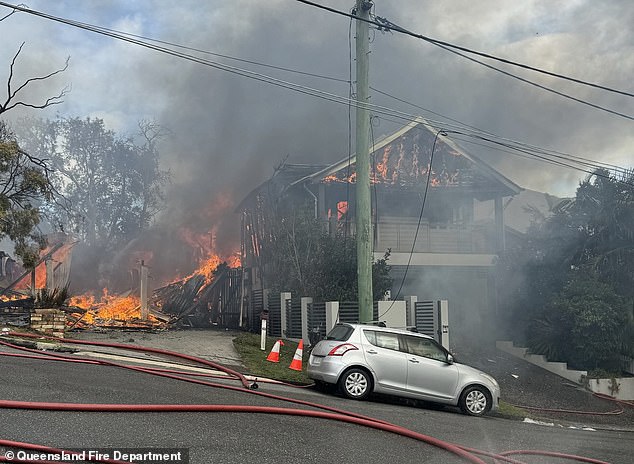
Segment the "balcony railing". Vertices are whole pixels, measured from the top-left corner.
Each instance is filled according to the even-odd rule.
[[[404,252],[408,253],[412,251],[412,245],[416,235],[416,243],[413,251],[420,253],[437,253],[494,254],[495,250],[494,239],[486,232],[484,227],[471,224],[466,225],[458,224],[436,224],[423,221],[420,225],[417,236],[416,232],[418,220],[413,218],[394,217],[396,218],[384,218],[374,225],[375,229],[374,233],[375,241],[374,249],[379,252],[390,248],[392,252]],[[345,223],[338,221],[331,221],[328,229],[332,234],[336,230],[342,231]],[[349,233],[354,234],[355,223],[348,223]]]
[[[418,220],[412,218],[396,218],[377,222],[375,234],[376,240],[375,249],[382,250],[389,248],[394,252],[412,252],[412,245],[416,236],[416,241],[413,252],[439,253],[493,253],[493,247],[486,239],[482,229],[472,225],[450,224],[436,224],[425,222],[421,223],[416,234]]]

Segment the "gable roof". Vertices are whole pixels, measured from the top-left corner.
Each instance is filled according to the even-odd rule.
[[[434,127],[422,117],[418,117],[401,129],[375,143],[371,149],[373,171],[371,175],[372,182],[396,185],[404,188],[419,186],[425,183],[431,158],[431,150],[435,142],[432,167],[431,185],[437,187],[448,187],[457,186],[470,188],[484,199],[496,196],[506,196],[518,194],[523,189],[480,159],[467,151]],[[289,187],[303,183],[342,182],[354,181],[355,176],[353,167],[356,163],[356,153],[338,162],[300,178],[291,183]]]

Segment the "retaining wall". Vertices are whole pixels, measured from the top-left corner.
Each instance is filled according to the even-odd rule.
[[[587,379],[587,371],[574,370],[568,369],[566,363],[558,362],[550,362],[542,355],[529,354],[527,348],[519,347],[515,347],[512,341],[496,341],[496,347],[500,350],[531,363],[578,384],[586,386],[591,391],[608,395],[621,400],[625,400],[629,401],[634,400],[634,378],[596,379]]]

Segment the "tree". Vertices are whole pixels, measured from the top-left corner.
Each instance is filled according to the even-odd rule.
[[[37,232],[36,227],[40,222],[39,203],[52,199],[53,191],[48,177],[50,171],[46,163],[29,155],[20,148],[14,136],[8,129],[5,123],[0,120],[0,238],[8,237],[14,242],[16,255],[22,260],[23,265],[27,268],[33,268],[39,255],[39,250],[44,247],[45,242],[43,236]]]
[[[20,148],[14,134],[10,131],[5,122],[0,121],[0,238],[8,237],[14,242],[16,255],[21,259],[25,268],[33,268],[41,250],[45,245],[45,238],[36,230],[40,220],[40,206],[45,202],[53,199],[55,191],[50,181],[52,172],[45,157],[39,158]],[[61,103],[68,89],[61,90],[58,94],[39,103],[31,103],[22,98],[28,88],[36,83],[45,81],[54,76],[65,71],[68,66],[68,58],[64,67],[44,75],[29,78],[19,84],[14,83],[16,63],[24,46],[23,42],[12,59],[6,84],[6,96],[0,103],[0,115],[20,106],[38,109]],[[0,19],[1,22],[15,12],[11,12]]]
[[[509,303],[513,308],[513,318],[520,331],[525,329],[526,341],[534,352],[547,355],[552,360],[566,361],[581,368],[616,368],[621,354],[634,355],[634,230],[634,175],[633,171],[612,175],[602,169],[582,182],[577,190],[574,201],[543,222],[534,226],[521,249],[511,251],[501,262],[507,279],[502,287],[511,288]],[[521,285],[510,285],[508,277],[524,276]]]
[[[584,272],[580,275],[572,274],[570,280],[564,287],[546,306],[540,316],[532,321],[529,327],[529,344],[534,351],[545,355],[550,359],[563,359],[574,368],[587,369],[601,368],[613,371],[620,370],[620,356],[629,321],[627,300],[615,292],[613,287]]]
[[[100,254],[111,252],[137,236],[139,232],[148,228],[153,217],[160,209],[163,198],[163,187],[170,177],[167,172],[160,170],[157,144],[162,134],[160,127],[152,122],[140,122],[141,143],[137,143],[130,137],[122,137],[105,127],[102,119],[59,118],[55,120],[33,120],[23,121],[22,128],[23,143],[33,152],[41,155],[50,154],[51,162],[56,171],[54,179],[55,184],[64,197],[66,202],[53,206],[51,213],[60,227],[69,228],[83,240],[90,249],[98,250]]]
[[[322,223],[311,214],[311,207],[299,207],[286,209],[287,213],[270,218],[269,221],[279,225],[267,231],[269,240],[263,250],[262,262],[264,263],[264,285],[275,291],[289,291],[296,295],[310,296],[319,301],[357,301],[357,290],[356,245],[355,239],[338,234],[332,235],[325,232]],[[381,299],[385,292],[391,288],[392,281],[389,275],[390,267],[386,264],[390,253],[386,253],[385,257],[373,264],[373,287],[375,300]]]
[[[51,181],[60,194],[58,201],[49,205],[45,212],[53,228],[75,235],[81,241],[75,248],[73,269],[90,268],[95,272],[76,274],[72,275],[74,291],[102,288],[104,278],[108,280],[118,275],[109,273],[119,271],[113,268],[113,256],[132,240],[149,227],[153,218],[161,208],[165,183],[169,180],[169,174],[159,168],[158,142],[163,133],[159,126],[150,122],[140,122],[140,136],[135,140],[131,137],[123,137],[106,128],[102,119],[59,118],[55,120],[24,119],[19,126],[20,141],[30,152],[42,157],[47,156],[54,171],[51,175]]]

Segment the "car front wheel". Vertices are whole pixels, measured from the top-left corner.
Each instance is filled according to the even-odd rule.
[[[340,389],[345,396],[352,399],[362,400],[368,397],[372,390],[372,381],[370,375],[367,371],[357,368],[353,368],[344,373],[339,380],[339,385]]]
[[[466,414],[474,416],[481,416],[487,413],[491,409],[492,403],[491,395],[484,387],[478,386],[472,386],[465,389],[460,398],[459,405],[462,411]]]

